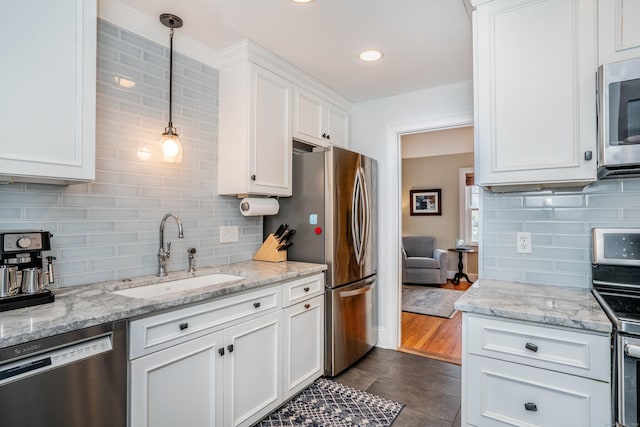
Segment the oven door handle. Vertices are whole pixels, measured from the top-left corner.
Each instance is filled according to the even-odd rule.
[[[625,344],[624,349],[625,355],[635,358],[640,359],[640,346],[635,345]]]

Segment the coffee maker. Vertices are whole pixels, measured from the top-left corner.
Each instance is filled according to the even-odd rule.
[[[43,257],[43,251],[49,251],[51,234],[47,231],[39,230],[24,230],[20,231],[12,231],[0,232],[0,311],[8,310],[53,302],[54,294],[44,286],[54,283],[53,261],[56,257],[50,256]]]

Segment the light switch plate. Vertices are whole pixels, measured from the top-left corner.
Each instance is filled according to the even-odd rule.
[[[220,243],[228,243],[237,242],[239,238],[238,235],[238,226],[220,226]]]

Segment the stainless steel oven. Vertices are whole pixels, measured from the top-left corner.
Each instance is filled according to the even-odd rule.
[[[639,391],[640,361],[640,229],[618,228],[593,228],[593,257],[592,274],[593,294],[613,324],[612,351],[612,392],[614,413],[616,426],[635,427],[640,426],[640,395]]]
[[[617,334],[615,345],[618,350],[616,352],[616,362],[619,372],[618,377],[620,378],[617,391],[619,396],[618,415],[619,425],[627,427],[634,426],[638,426],[639,405],[638,392],[638,377],[640,374],[640,337],[633,337]]]

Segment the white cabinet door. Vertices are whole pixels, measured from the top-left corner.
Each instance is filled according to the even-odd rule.
[[[224,426],[241,426],[250,425],[266,415],[282,403],[282,375],[281,332],[282,312],[278,311],[224,330],[225,354],[224,380],[225,396],[225,403]]]
[[[220,100],[218,168],[218,193],[225,195],[250,194],[260,195],[291,196],[292,126],[292,84],[269,71],[252,63],[242,63],[220,70]]]
[[[223,339],[223,332],[216,332],[131,361],[131,404],[130,419],[131,425],[137,427],[146,426],[150,427],[199,426],[222,426],[223,416],[223,358],[219,353]]]
[[[598,5],[598,36],[599,42],[598,46],[599,60],[599,65],[631,58],[640,57],[640,25],[637,24],[640,17],[640,0],[599,0]]]
[[[61,0],[53,2],[41,0],[28,2],[12,1],[3,3],[3,12],[8,18],[0,28],[0,53],[4,66],[0,67],[0,80],[4,83],[0,100],[0,127],[2,134],[0,145],[0,173],[4,176],[1,180],[62,183],[91,180],[95,178],[95,107],[96,83],[96,0]]]
[[[292,153],[291,114],[292,87],[290,83],[271,72],[256,66],[252,78],[252,95],[254,116],[250,136],[250,177],[249,192],[255,194],[265,194],[287,196],[291,195]]]
[[[307,91],[294,86],[293,91],[293,135],[296,139],[320,146],[336,145],[341,146],[346,148],[348,143],[349,121],[349,116],[348,112]]]
[[[330,104],[327,107],[327,124],[328,140],[330,144],[340,146],[346,148],[348,147],[349,127],[349,113],[346,111]]]
[[[496,0],[479,4],[474,14],[474,59],[476,166],[476,179],[478,184],[489,187],[496,185],[523,184],[585,184],[596,179],[596,41],[596,0]]]
[[[297,87],[294,87],[293,98],[293,134],[294,138],[307,142],[323,146],[327,145],[327,141],[323,136],[323,130],[326,136],[326,130],[324,130],[324,101],[318,97]]]
[[[287,308],[283,311],[284,319],[283,331],[284,335],[284,362],[283,366],[284,382],[283,399],[288,399],[310,384],[324,373],[324,294],[316,297]]]
[[[474,425],[491,427],[524,426],[564,427],[569,426],[611,426],[610,397],[610,384],[608,383],[503,361],[491,358],[470,355],[465,361],[468,378],[466,402],[468,406],[467,421]]]

